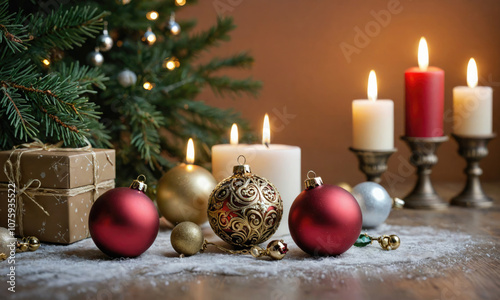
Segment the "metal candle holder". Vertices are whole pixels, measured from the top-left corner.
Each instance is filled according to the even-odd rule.
[[[435,153],[440,144],[448,140],[448,136],[434,137],[410,137],[404,136],[400,138],[405,141],[411,149],[412,153],[410,157],[410,163],[417,167],[417,174],[418,178],[415,186],[411,193],[404,198],[405,204],[405,208],[426,209],[441,209],[447,207],[448,204],[437,194],[431,183],[430,175],[432,172],[431,168],[438,162],[438,158]]]
[[[377,183],[381,183],[381,176],[387,169],[387,162],[390,156],[397,151],[397,149],[385,150],[365,150],[355,149],[350,146],[349,150],[355,153],[358,158],[359,162],[359,168],[366,176],[368,181],[372,181]]]
[[[451,200],[451,205],[470,207],[488,207],[492,206],[493,200],[485,194],[481,186],[479,177],[482,173],[482,170],[479,166],[479,161],[488,155],[487,144],[497,135],[493,133],[494,134],[482,136],[463,136],[452,134],[453,138],[457,141],[459,148],[458,153],[467,161],[467,166],[464,171],[467,176],[467,182],[462,192]]]

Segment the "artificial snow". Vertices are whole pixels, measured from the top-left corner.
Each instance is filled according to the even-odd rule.
[[[189,257],[180,258],[170,244],[170,230],[165,228],[161,229],[155,242],[150,249],[138,258],[128,259],[112,259],[103,254],[89,238],[71,245],[53,245],[43,244],[37,252],[20,253],[16,255],[16,273],[19,290],[22,291],[22,286],[42,286],[46,289],[57,288],[69,289],[74,286],[91,290],[93,283],[101,283],[110,280],[117,282],[125,282],[140,278],[152,286],[160,285],[167,286],[171,280],[189,280],[195,275],[203,274],[209,276],[221,275],[263,277],[277,276],[284,277],[298,277],[309,281],[312,273],[321,278],[333,274],[352,273],[359,272],[373,276],[374,280],[379,280],[381,274],[393,274],[406,277],[409,271],[430,268],[437,270],[446,268],[462,259],[468,259],[467,255],[473,247],[486,246],[467,234],[423,226],[415,227],[384,224],[375,229],[366,232],[374,237],[384,234],[397,234],[401,240],[401,245],[397,250],[387,251],[382,250],[377,242],[363,248],[352,247],[345,253],[336,257],[311,257],[300,250],[289,236],[282,237],[288,245],[289,251],[283,260],[256,259],[249,255],[232,255],[221,252],[213,247],[209,247],[206,252]],[[208,240],[215,241],[221,245],[228,246],[214,236],[209,227],[203,227],[204,233]],[[0,262],[0,274],[7,274],[9,265],[5,262]],[[430,274],[424,274],[417,280],[426,280]],[[489,249],[494,249],[494,245],[485,244]]]

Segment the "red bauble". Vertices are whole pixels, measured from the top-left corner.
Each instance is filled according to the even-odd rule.
[[[134,189],[135,180],[130,188],[123,187],[113,189],[108,191],[99,197],[93,205],[89,215],[89,226],[91,237],[99,249],[106,254],[113,257],[137,257],[147,250],[153,243],[158,233],[159,227],[159,215],[152,201],[146,196],[142,190]]]
[[[323,185],[320,177],[306,180],[306,188],[294,201],[291,207],[289,217],[289,228],[291,235],[297,246],[310,255],[319,256],[338,255],[343,253],[349,249],[356,241],[362,229],[362,213],[357,201],[350,193],[340,187],[328,185]],[[308,185],[308,180],[311,184],[311,180],[315,180],[315,185]]]

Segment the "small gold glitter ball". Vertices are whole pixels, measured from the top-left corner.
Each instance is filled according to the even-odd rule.
[[[201,228],[196,224],[192,222],[187,221],[178,224],[172,231],[170,239],[171,239],[171,243],[174,249],[177,253],[182,254],[186,256],[190,256],[196,254],[201,250],[204,240],[203,234]]]

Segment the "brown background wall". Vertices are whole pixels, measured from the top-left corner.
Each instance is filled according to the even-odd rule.
[[[199,28],[206,28],[214,23],[218,12],[233,16],[238,27],[232,34],[232,41],[211,52],[208,56],[222,56],[248,49],[257,61],[251,71],[232,72],[228,74],[240,77],[252,76],[263,81],[264,87],[258,100],[247,98],[241,100],[217,99],[208,91],[200,98],[215,106],[236,108],[250,121],[257,132],[261,132],[263,116],[268,111],[273,124],[272,142],[301,146],[303,175],[312,168],[328,183],[344,181],[354,184],[365,179],[357,168],[356,157],[347,150],[351,143],[351,103],[353,99],[366,98],[367,77],[370,69],[376,69],[380,99],[393,99],[395,104],[395,146],[399,150],[390,160],[389,169],[392,174],[403,175],[397,179],[412,178],[405,172],[410,150],[398,139],[404,132],[404,70],[417,64],[417,47],[420,36],[425,36],[429,44],[430,64],[445,69],[445,112],[452,113],[452,87],[466,84],[466,69],[469,58],[474,57],[478,64],[481,84],[494,87],[494,132],[500,133],[500,7],[500,0],[399,0],[308,1],[290,0],[259,1],[243,0],[209,0],[180,11],[177,18],[198,18]],[[432,170],[435,180],[462,181],[465,162],[457,155],[457,142],[450,140],[439,149],[439,164]],[[339,46],[344,42],[355,46],[356,27],[365,32],[366,25],[372,26],[375,19],[371,12],[387,11],[390,3],[399,3],[397,14],[391,14],[390,21],[364,45],[358,45],[359,53],[354,53],[347,59]],[[490,156],[482,161],[485,180],[500,180],[500,137],[490,144]],[[445,133],[451,133],[451,113],[445,117]],[[294,116],[283,120],[277,116],[285,111]]]

